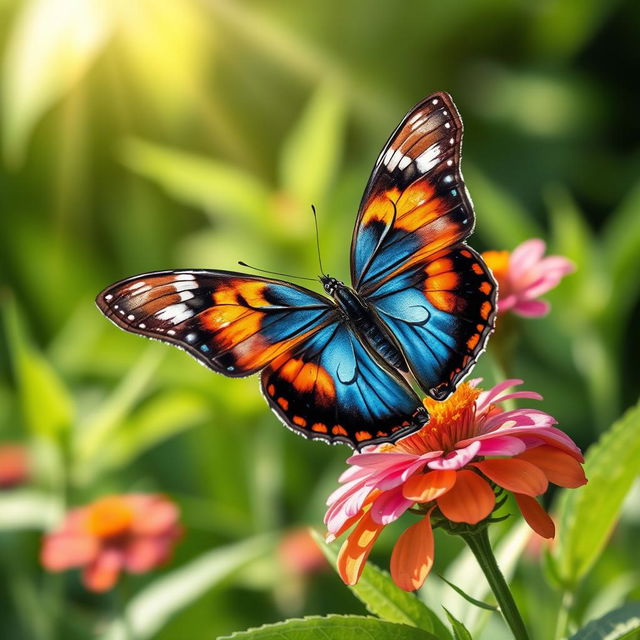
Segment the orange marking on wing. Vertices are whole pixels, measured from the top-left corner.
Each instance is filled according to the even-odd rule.
[[[307,420],[300,416],[294,416],[292,419],[293,423],[297,425],[302,427],[306,427],[307,425]]]
[[[267,388],[268,395],[273,396],[275,393],[275,387],[273,384],[269,384]]]
[[[302,393],[313,393],[318,403],[325,405],[329,404],[335,400],[335,386],[332,378],[324,368],[311,362],[291,358],[280,367],[279,375],[286,380],[298,391]]]
[[[283,410],[287,411],[289,407],[289,403],[287,399],[283,397],[277,398],[277,402]]]
[[[377,430],[376,437],[384,437],[388,436],[388,432],[378,431]]]
[[[326,425],[321,423],[314,423],[311,428],[312,431],[320,433],[327,433],[328,429]]]
[[[452,291],[456,289],[460,283],[460,279],[457,273],[450,271],[438,275],[427,278],[425,282],[425,291]]]
[[[485,325],[481,324],[477,324],[476,327],[477,331],[479,332],[483,332],[485,328]]]
[[[334,425],[332,428],[332,433],[335,435],[340,435],[347,436],[348,434],[346,430],[340,425]]]
[[[442,257],[432,261],[426,266],[425,271],[429,276],[432,276],[447,272],[453,271],[453,262],[450,258],[446,258]]]
[[[466,303],[465,299],[446,291],[430,291],[425,293],[429,301],[438,309],[447,313],[462,312],[465,308],[467,303]]]
[[[355,433],[355,437],[358,442],[359,442],[371,439],[373,437],[371,433],[367,431],[359,431]]]
[[[364,210],[361,222],[361,225],[365,225],[377,221],[387,222],[390,221],[394,213],[394,207],[386,192],[385,194],[379,194],[370,199]]]
[[[471,252],[465,249],[464,249],[460,251],[460,255],[467,258],[471,258],[472,256]]]
[[[489,316],[491,312],[492,307],[490,302],[486,301],[484,302],[483,302],[480,308],[480,314],[482,318],[486,320]]]
[[[480,285],[480,291],[485,294],[488,295],[491,293],[492,289],[491,285],[487,280]]]
[[[479,333],[475,333],[468,339],[466,343],[468,348],[471,350],[475,349],[481,337]]]
[[[473,272],[481,276],[484,272],[481,266],[481,265],[476,262],[473,262],[471,266]]]

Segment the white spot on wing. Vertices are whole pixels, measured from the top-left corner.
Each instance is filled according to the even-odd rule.
[[[178,281],[184,281],[195,280],[195,276],[192,274],[186,273],[182,273],[175,276],[175,280]]]
[[[190,291],[183,291],[179,293],[179,297],[181,301],[185,301],[193,298],[196,296]]]
[[[172,336],[175,335],[176,332],[174,330],[170,329],[167,332],[167,334]]]
[[[133,284],[128,287],[128,291],[132,291],[137,289],[145,285],[145,282],[143,281],[139,281]]]
[[[172,286],[173,286],[176,292],[180,292],[194,289],[195,284],[192,280],[190,281],[179,281],[174,282]]]
[[[130,313],[127,317],[127,318],[129,321],[133,321],[135,318],[135,316],[131,314]]]
[[[146,325],[143,323],[141,323],[137,326],[142,329],[146,329]]]
[[[416,158],[416,163],[420,173],[425,173],[432,169],[437,164],[440,150],[439,145],[435,144],[426,149],[425,151]]]
[[[105,297],[105,299],[106,301],[110,301],[113,297],[113,295],[112,294],[108,294]]]
[[[398,169],[403,170],[408,166],[411,164],[411,159],[408,155],[404,155],[398,164]]]
[[[184,304],[178,303],[169,306],[157,313],[155,315],[158,320],[165,320],[170,322],[175,325],[176,325],[193,316],[194,312]]]

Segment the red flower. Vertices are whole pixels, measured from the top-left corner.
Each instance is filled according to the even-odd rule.
[[[24,483],[28,480],[29,474],[29,466],[27,450],[23,445],[17,444],[5,444],[0,447],[0,489],[10,488]]]
[[[145,494],[128,494],[104,497],[89,505],[71,510],[59,529],[45,536],[41,553],[42,564],[48,571],[61,571],[73,568],[84,567],[83,582],[88,589],[99,592],[106,591],[113,587],[122,571],[133,573],[144,573],[165,562],[169,557],[176,541],[181,535],[178,510],[175,504],[161,495]]]

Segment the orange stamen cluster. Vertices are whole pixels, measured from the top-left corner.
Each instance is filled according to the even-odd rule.
[[[101,538],[108,538],[118,536],[127,532],[130,528],[133,522],[134,515],[133,511],[127,502],[118,496],[107,496],[94,503],[88,510],[86,522],[87,528],[89,533]]]

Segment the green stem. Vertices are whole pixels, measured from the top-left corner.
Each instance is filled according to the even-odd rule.
[[[561,605],[557,616],[555,637],[557,640],[561,640],[567,637],[569,624],[570,610],[573,603],[573,594],[569,591],[565,591],[562,596]]]
[[[498,566],[489,541],[487,527],[483,527],[478,531],[461,534],[461,536],[469,547],[476,558],[495,596],[504,619],[510,628],[516,640],[530,640],[527,631],[509,588]]]

